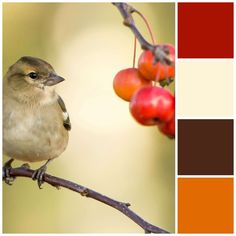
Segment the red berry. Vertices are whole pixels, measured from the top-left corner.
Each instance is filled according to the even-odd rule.
[[[171,120],[174,115],[175,105],[175,99],[173,95],[167,90],[163,88],[159,87],[153,87],[149,86],[141,89],[137,92],[134,95],[131,100],[130,107],[130,111],[133,116],[140,124],[145,125],[155,125],[159,123],[160,122],[167,122]]]
[[[158,127],[161,132],[171,138],[174,138],[175,136],[175,117],[173,117],[169,122],[165,122],[158,124]]]
[[[167,65],[163,64],[160,62],[158,62],[154,64],[154,57],[151,51],[148,50],[143,52],[139,58],[138,67],[139,72],[147,79],[156,81],[160,81],[164,79],[174,77],[175,75],[175,68],[174,64],[175,60],[175,50],[173,46],[169,44],[165,44],[166,47],[169,52],[169,58],[173,63],[173,65]]]
[[[121,98],[127,101],[129,101],[132,99],[131,98],[136,91],[145,86],[151,85],[151,81],[146,80],[138,71],[136,68],[127,68],[129,69],[125,69],[118,72],[115,77],[113,83],[113,87],[117,95]]]

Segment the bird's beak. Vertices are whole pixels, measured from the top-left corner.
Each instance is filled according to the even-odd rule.
[[[57,84],[65,80],[65,79],[55,74],[51,74],[45,82],[44,85],[48,86],[52,86]]]

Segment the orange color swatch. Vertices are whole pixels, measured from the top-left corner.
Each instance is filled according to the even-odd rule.
[[[179,178],[178,181],[178,233],[233,233],[233,178]]]

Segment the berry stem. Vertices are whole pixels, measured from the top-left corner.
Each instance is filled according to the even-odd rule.
[[[153,45],[157,45],[155,44],[157,43],[155,38],[154,35],[154,34],[150,25],[146,17],[140,12],[136,10],[134,11],[142,18],[145,23],[147,28],[148,28],[149,34],[150,34]],[[156,80],[154,81],[153,86],[157,86],[158,85],[158,81],[157,81],[160,75],[160,71],[156,77]]]
[[[151,37],[152,43],[155,45],[157,43],[155,38],[154,35],[154,34],[148,21],[146,17],[140,12],[136,10],[135,11],[140,17],[141,15],[141,17],[145,23],[148,29],[149,33]]]
[[[133,68],[135,68],[136,56],[137,40],[136,36],[134,36],[134,47],[133,60]]]

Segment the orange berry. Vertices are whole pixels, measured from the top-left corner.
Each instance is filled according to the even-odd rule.
[[[159,81],[163,80],[167,78],[170,78],[175,76],[175,69],[174,65],[167,65],[160,63],[162,62],[156,62],[158,63],[154,64],[154,57],[151,51],[148,50],[143,52],[139,58],[138,67],[139,72],[147,79],[155,81]],[[173,46],[169,44],[165,44],[169,51],[169,56],[170,60],[174,63],[175,59],[175,50]]]
[[[113,86],[114,90],[119,97],[127,101],[130,101],[134,93],[141,88],[146,86],[151,85],[151,81],[147,80],[139,73],[138,69],[134,68],[127,68],[129,69],[125,69],[118,72],[115,77],[113,82]]]

